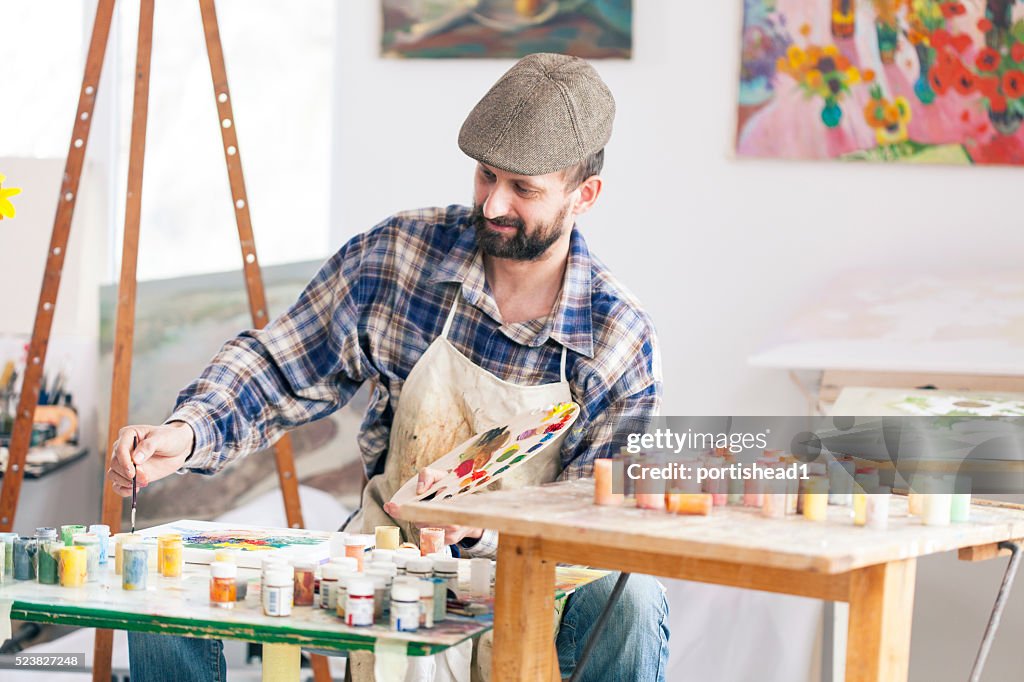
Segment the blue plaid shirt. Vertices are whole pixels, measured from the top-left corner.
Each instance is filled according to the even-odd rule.
[[[611,456],[621,446],[625,431],[640,429],[661,407],[661,368],[653,324],[636,300],[589,251],[580,232],[573,228],[563,290],[550,317],[505,325],[486,281],[467,207],[449,206],[399,214],[347,242],[321,269],[290,308],[263,329],[246,331],[227,342],[199,377],[182,391],[170,421],[186,421],[195,432],[195,447],[185,466],[188,470],[211,475],[247,453],[267,447],[288,429],[328,415],[346,404],[364,382],[372,382],[371,397],[357,438],[368,477],[383,471],[391,424],[408,374],[432,341],[438,337],[455,296],[462,296],[448,337],[452,344],[476,364],[504,380],[527,386],[558,381],[562,346],[568,349],[566,371],[573,399],[581,405],[581,414],[562,445],[563,479],[589,476],[594,458]]]

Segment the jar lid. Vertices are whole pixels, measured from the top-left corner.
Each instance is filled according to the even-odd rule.
[[[329,565],[336,565],[346,570],[352,571],[354,572],[358,570],[358,560],[353,557],[334,557],[329,560]]]
[[[434,570],[438,572],[451,573],[458,573],[458,560],[453,558],[446,558],[440,559],[440,558],[434,561]]]
[[[336,580],[340,578],[342,574],[346,572],[346,569],[340,565],[332,563],[324,564],[321,570],[321,578],[327,580]]]
[[[292,564],[295,571],[310,572],[315,571],[318,565],[316,562],[303,560],[292,561]]]
[[[365,547],[373,543],[367,541],[367,536],[360,534],[354,534],[352,535],[347,535],[344,540],[344,544],[347,546],[361,546]]]
[[[74,544],[84,545],[89,544],[99,544],[99,537],[92,533],[80,533],[73,536],[72,540]]]
[[[404,556],[408,558],[418,558],[422,556],[421,551],[417,548],[405,547],[401,547],[395,551],[395,556]]]
[[[110,530],[109,525],[105,524],[93,524],[89,526],[89,532],[101,534],[109,534]]]
[[[407,561],[406,566],[407,572],[418,573],[432,573],[434,565],[434,561],[432,559],[425,557],[420,557],[418,558],[411,558]]]
[[[381,561],[371,561],[367,570],[371,570],[375,569],[393,576],[397,574],[397,565],[391,562]]]
[[[355,596],[362,597],[373,596],[374,592],[374,586],[373,582],[364,578],[353,578],[348,581],[347,588],[349,596]]]
[[[371,553],[371,560],[375,562],[393,562],[395,551],[386,549],[374,549]]]
[[[266,586],[281,587],[293,586],[293,576],[290,570],[286,570],[275,568],[266,572],[263,576],[263,583]]]
[[[420,593],[418,587],[403,583],[398,583],[392,587],[391,593],[392,599],[396,601],[415,602],[419,600]]]
[[[211,576],[214,578],[237,578],[237,566],[233,563],[222,561],[215,561],[210,564]]]

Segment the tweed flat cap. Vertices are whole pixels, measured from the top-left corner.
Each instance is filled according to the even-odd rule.
[[[611,135],[616,105],[611,92],[591,65],[580,58],[550,53],[537,53],[524,57],[506,72],[471,111],[460,130],[458,143],[464,153],[481,162],[509,172],[525,175],[540,175],[561,170],[577,164],[604,147]]]

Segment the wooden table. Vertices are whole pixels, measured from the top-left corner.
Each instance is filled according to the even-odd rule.
[[[828,522],[815,523],[794,515],[783,519],[764,519],[755,509],[717,506],[710,517],[685,517],[631,507],[601,507],[593,505],[593,481],[583,480],[459,497],[446,503],[420,502],[404,505],[400,513],[405,520],[492,528],[501,532],[497,570],[493,671],[495,680],[549,680],[558,678],[550,620],[555,562],[565,562],[850,603],[846,682],[898,681],[907,679],[917,557],[962,548],[962,558],[988,558],[996,555],[995,542],[1024,538],[1024,509],[972,505],[971,522],[944,527],[923,526],[919,519],[908,516],[906,498],[893,496],[889,530],[879,531],[853,526],[851,508],[830,506]]]

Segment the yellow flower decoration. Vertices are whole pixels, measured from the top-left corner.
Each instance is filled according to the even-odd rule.
[[[14,196],[21,192],[21,188],[11,188],[3,189],[2,184],[6,176],[0,173],[0,220],[7,218],[14,218],[15,214],[15,209],[13,204],[8,198]]]
[[[823,47],[821,52],[826,56],[837,56],[839,53],[838,47],[834,44],[830,44]]]
[[[846,76],[848,80],[848,85],[855,85],[861,82],[861,75],[859,71],[856,67],[851,67],[846,70]]]
[[[803,65],[806,60],[806,54],[798,45],[790,45],[787,49],[787,55],[791,69],[798,69]]]

